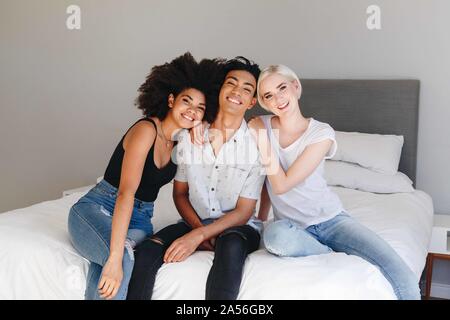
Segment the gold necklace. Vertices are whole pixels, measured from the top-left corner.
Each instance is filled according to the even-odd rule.
[[[157,132],[158,136],[162,139],[166,147],[167,148],[171,147],[172,143],[172,141],[167,139],[165,136],[164,129],[163,131],[162,123],[160,122],[158,122],[158,127],[160,128],[160,132]]]

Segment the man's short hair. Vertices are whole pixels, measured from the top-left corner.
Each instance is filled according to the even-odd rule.
[[[255,79],[255,82],[257,82],[259,76],[261,71],[259,65],[242,56],[238,56],[233,59],[226,61],[226,62],[224,67],[225,75],[229,73],[230,71],[241,70],[246,71],[253,75]],[[256,95],[256,89],[254,95],[255,97]]]

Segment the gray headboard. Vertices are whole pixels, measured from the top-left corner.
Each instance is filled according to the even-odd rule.
[[[337,131],[358,132],[403,135],[405,140],[400,161],[399,170],[409,176],[415,184],[416,174],[418,119],[420,80],[340,80],[318,79],[303,79],[302,83],[303,91],[300,103],[303,115],[328,123]],[[258,106],[256,106],[245,115],[247,119],[254,115],[267,114],[265,110]]]

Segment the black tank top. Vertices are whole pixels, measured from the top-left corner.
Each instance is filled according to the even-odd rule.
[[[176,165],[172,162],[172,158],[165,166],[160,169],[157,168],[154,161],[154,152],[156,136],[154,142],[148,153],[143,170],[141,181],[135,194],[135,198],[147,202],[152,202],[156,200],[160,188],[172,180],[176,173]],[[115,149],[112,155],[104,175],[104,179],[114,187],[119,188],[122,164],[124,155],[123,140],[130,129],[136,124],[141,121],[149,121],[156,127],[155,122],[149,118],[142,118],[133,124],[124,135]]]

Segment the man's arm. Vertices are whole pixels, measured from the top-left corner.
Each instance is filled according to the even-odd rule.
[[[164,256],[164,262],[166,263],[183,261],[195,251],[199,245],[203,243],[204,241],[215,237],[227,229],[234,226],[243,225],[247,223],[253,213],[257,200],[239,197],[237,204],[235,209],[227,213],[212,223],[211,224],[199,227],[193,230],[187,234],[175,240],[167,250]]]
[[[260,160],[258,159],[253,166],[248,175],[240,193],[236,206],[232,211],[228,212],[213,223],[207,226],[202,227],[200,231],[202,231],[204,236],[208,239],[208,238],[216,236],[225,230],[231,227],[241,225],[245,225],[251,217],[253,215],[257,201],[260,196],[262,187],[265,179],[265,176],[261,174],[262,170]]]
[[[199,230],[204,240],[209,239],[215,237],[221,233],[225,230],[232,227],[241,225],[245,225],[251,217],[254,211],[256,204],[257,200],[247,198],[239,197],[235,210],[228,212],[212,223],[206,226],[202,226]]]
[[[271,207],[271,202],[268,193],[267,188],[268,187],[264,184],[262,188],[260,202],[260,206],[258,215],[258,219],[262,221],[266,221]]]
[[[187,182],[183,182],[174,180],[173,193],[173,199],[176,207],[180,215],[193,229],[198,228],[204,226],[191,204],[189,198],[189,186]]]
[[[177,155],[177,171],[174,180],[172,196],[177,209],[182,218],[194,229],[203,225],[200,219],[191,204],[189,198],[188,170],[187,165],[187,159],[182,155],[190,154],[190,150],[187,149],[189,135],[185,133],[180,134]]]
[[[180,215],[184,220],[187,223],[194,229],[204,226],[201,220],[198,216],[195,210],[192,206],[189,199],[189,186],[187,182],[183,182],[174,180],[173,194],[174,203]],[[198,248],[201,250],[209,250],[213,252],[214,248],[211,242],[207,240],[202,241]]]

